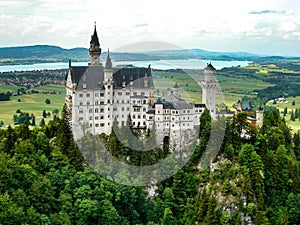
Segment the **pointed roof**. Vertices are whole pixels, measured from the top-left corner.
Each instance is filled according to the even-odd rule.
[[[107,57],[105,67],[105,69],[112,69],[112,63],[109,52],[109,48],[108,50]]]
[[[94,33],[91,37],[91,39],[90,44],[94,44],[96,46],[100,46],[100,45],[97,33],[96,27],[96,23],[95,22]]]
[[[211,70],[214,71],[216,70],[210,62],[208,65],[207,63],[207,67],[205,69]]]
[[[178,82],[176,82],[173,88],[179,88],[179,85],[176,83]]]

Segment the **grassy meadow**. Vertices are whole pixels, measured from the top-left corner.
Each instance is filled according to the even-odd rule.
[[[290,121],[292,109],[295,113],[295,110],[300,108],[300,96],[295,96],[297,97],[290,97],[286,98],[286,102],[285,103],[281,103],[277,102],[277,104],[273,104],[273,102],[271,101],[267,103],[267,105],[276,107],[277,108],[280,110],[280,113],[282,117],[284,117],[286,122],[287,122],[288,126],[292,129],[293,132],[300,130],[300,120],[298,119],[294,120],[296,121]],[[285,116],[285,118],[283,113],[285,107],[287,107],[287,115]],[[293,107],[292,102],[295,101],[295,105]]]
[[[42,118],[42,113],[44,109],[46,112],[50,112],[51,116],[45,119],[46,124],[52,117],[52,112],[55,108],[61,111],[63,106],[65,95],[65,91],[64,86],[60,85],[49,85],[47,86],[39,87],[34,89],[39,91],[39,93],[31,94],[26,94],[18,96],[12,96],[10,101],[0,101],[0,118],[4,123],[4,125],[13,124],[13,115],[17,115],[16,110],[19,109],[23,112],[28,112],[29,114],[33,113],[36,118],[37,126]],[[0,93],[5,92],[9,90],[12,91],[12,90],[16,91],[18,89],[17,87],[0,85]],[[53,90],[61,92],[58,94],[45,94],[41,92],[45,91],[53,91]],[[48,99],[52,102],[50,104],[46,104],[44,100]],[[22,101],[18,102],[18,100],[19,99]]]

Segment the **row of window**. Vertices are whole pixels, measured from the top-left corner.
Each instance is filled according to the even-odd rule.
[[[100,97],[98,96],[103,97],[104,97],[104,93],[95,93],[95,97]],[[118,92],[118,96],[122,96],[123,94],[122,92]],[[90,97],[91,96],[90,93],[86,93],[86,97]],[[135,96],[139,94],[137,92],[133,92],[134,97]],[[125,95],[128,96],[130,95],[130,92],[126,92]],[[83,93],[80,93],[79,96],[81,98],[83,97]],[[141,95],[144,96],[145,96],[145,92],[141,92]]]
[[[180,124],[179,125],[179,126],[183,126],[183,127],[191,125],[189,123],[185,124],[186,123],[182,123]],[[164,125],[168,127],[169,125],[169,123],[167,123]],[[160,124],[157,124],[157,127],[160,127]],[[172,124],[172,127],[175,127],[175,124]]]
[[[144,102],[138,101],[133,100],[133,104],[147,104],[147,101],[145,100],[142,101]],[[100,104],[100,105],[104,105],[104,101],[100,101],[100,102],[97,100],[95,101],[95,105],[99,105],[99,102]],[[117,105],[118,104],[120,103],[125,104],[125,100],[119,101],[120,100],[116,100]],[[107,102],[107,104],[110,104],[111,103],[110,99],[108,99]],[[86,101],[88,102],[85,104],[89,105],[91,104],[90,101]],[[83,102],[79,102],[79,105],[82,106],[83,104]],[[127,104],[130,104],[130,100],[127,100]],[[114,104],[114,100],[113,99],[112,104]]]
[[[141,115],[137,115],[136,117],[136,115],[132,115],[133,120],[134,119],[138,118],[136,119],[141,119]],[[145,119],[146,117],[146,115],[143,115],[142,118]]]

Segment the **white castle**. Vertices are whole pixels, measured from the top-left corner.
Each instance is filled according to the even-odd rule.
[[[88,66],[73,66],[69,62],[69,69],[66,78],[66,98],[65,100],[72,118],[72,123],[84,123],[87,125],[86,129],[93,134],[99,134],[104,133],[108,135],[111,133],[114,121],[119,126],[126,126],[129,116],[131,120],[131,124],[134,129],[151,129],[155,128],[157,142],[161,144],[167,137],[170,148],[179,148],[185,145],[183,142],[189,141],[188,138],[194,131],[194,127],[199,124],[199,119],[206,106],[215,120],[216,116],[216,92],[217,82],[215,78],[215,68],[209,63],[204,70],[205,80],[200,83],[203,89],[202,104],[190,104],[184,101],[179,95],[180,88],[176,83],[172,91],[167,92],[154,103],[154,88],[151,67],[143,68],[130,66],[120,67],[113,67],[109,52],[109,50],[104,67],[100,61],[101,49],[95,25],[94,33],[91,37],[89,52],[90,54],[90,61]],[[187,140],[183,141],[183,136],[187,137]]]

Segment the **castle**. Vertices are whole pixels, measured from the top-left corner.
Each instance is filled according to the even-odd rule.
[[[206,106],[215,120],[216,116],[216,110],[215,103],[217,82],[215,78],[215,68],[209,63],[204,70],[205,80],[200,84],[203,88],[203,104],[190,104],[184,101],[179,94],[180,88],[176,83],[171,91],[167,92],[154,103],[154,88],[151,67],[143,68],[131,66],[117,67],[113,67],[109,52],[108,50],[105,66],[100,61],[101,49],[97,32],[95,25],[94,33],[91,37],[89,52],[90,54],[90,61],[87,66],[73,66],[69,62],[69,69],[65,80],[66,94],[65,101],[71,115],[72,123],[86,124],[86,129],[93,134],[110,134],[112,130],[114,121],[119,126],[125,126],[130,116],[132,128],[137,129],[150,129],[155,128],[156,135],[158,143],[162,143],[167,138],[170,144],[170,148],[179,148],[185,145],[181,140],[183,136],[189,137],[194,131],[194,127],[199,124],[199,119]]]

